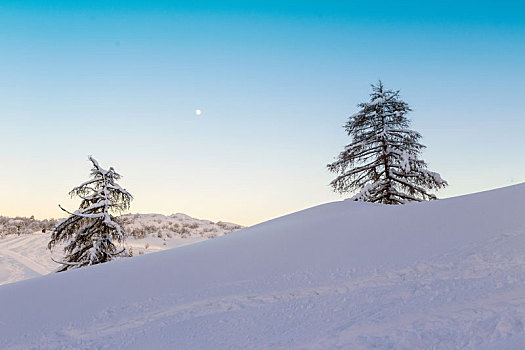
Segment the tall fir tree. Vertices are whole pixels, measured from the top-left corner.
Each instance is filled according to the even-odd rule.
[[[69,193],[71,197],[79,196],[82,200],[79,209],[72,213],[59,206],[63,210],[68,213],[69,217],[58,222],[52,233],[48,248],[52,249],[57,243],[61,242],[66,244],[64,248],[65,258],[60,262],[63,266],[57,270],[62,271],[107,262],[124,252],[124,248],[120,252],[114,242],[124,242],[124,233],[122,228],[111,213],[119,213],[129,208],[132,199],[132,195],[115,182],[122,177],[111,167],[107,170],[103,169],[91,155],[88,159],[92,162],[91,179],[76,187]]]
[[[425,146],[418,142],[421,136],[418,132],[409,129],[410,121],[406,115],[411,110],[407,104],[399,98],[399,91],[386,90],[381,81],[376,85],[372,85],[373,91],[370,95],[370,101],[357,105],[361,109],[350,117],[344,128],[353,141],[339,155],[336,161],[327,165],[328,170],[339,175],[330,183],[335,191],[341,193],[350,192],[358,192],[350,199],[358,201],[363,201],[387,204],[402,204],[414,201],[433,200],[437,197],[427,191],[432,190],[437,190],[448,185],[438,173],[427,170],[427,164],[418,157]]]

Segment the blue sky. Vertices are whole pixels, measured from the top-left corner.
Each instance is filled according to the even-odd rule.
[[[428,147],[422,157],[451,184],[437,196],[446,197],[494,188],[525,181],[524,133],[525,117],[522,106],[525,78],[525,23],[523,2],[442,1],[438,2],[357,2],[345,1],[247,2],[235,1],[209,2],[109,1],[0,2],[0,138],[2,171],[0,175],[0,215],[61,216],[57,203],[74,208],[78,202],[67,198],[67,192],[86,178],[89,171],[88,154],[95,156],[103,165],[112,165],[125,176],[121,183],[135,195],[132,212],[186,213],[197,217],[251,224],[321,203],[345,198],[331,192],[328,184],[333,176],[324,168],[349,141],[342,128],[347,117],[355,112],[357,103],[368,100],[369,85],[381,79],[388,88],[397,89],[413,109],[410,117]],[[193,112],[199,107],[204,112],[199,117]]]

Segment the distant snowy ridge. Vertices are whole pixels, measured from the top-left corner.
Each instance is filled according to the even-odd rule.
[[[40,232],[43,230],[48,231],[53,229],[57,221],[58,220],[52,219],[48,219],[40,220],[36,219],[32,216],[28,218],[26,217],[17,217],[13,218],[2,216],[0,216],[0,238],[4,237],[8,234],[31,234],[36,232]]]
[[[215,223],[209,220],[202,220],[193,218],[185,214],[178,213],[167,216],[160,214],[125,214],[118,217],[120,221],[126,228],[126,234],[137,238],[160,233],[166,236],[179,236],[183,237],[192,236],[199,236],[209,238],[213,238],[242,228],[242,226],[232,223],[219,221]],[[38,220],[33,217],[15,217],[15,218],[0,216],[0,235],[15,234],[32,234],[43,230],[48,231],[52,230],[57,222],[57,219],[50,219]]]
[[[126,214],[119,217],[119,220],[125,228],[126,235],[137,238],[143,238],[149,235],[153,235],[171,238],[178,235],[182,238],[194,236],[200,237],[213,238],[241,229],[243,226],[227,222],[215,222],[207,220],[202,220],[193,218],[185,214],[179,213],[167,216],[160,214]]]
[[[523,349],[525,336],[525,183],[496,190],[449,199],[395,206],[345,201],[329,203],[298,212],[198,244],[28,280],[0,286],[0,348],[79,349],[295,349],[427,349],[513,350]]]
[[[126,239],[124,246],[134,255],[148,253],[155,251],[178,247],[222,236],[243,228],[242,226],[232,223],[219,221],[215,222],[208,220],[200,220],[181,213],[166,216],[161,214],[128,214],[120,216],[119,220],[124,228]]]
[[[18,217],[16,218],[0,217],[0,285],[48,274],[56,270],[59,266],[52,258],[59,261],[62,256],[61,246],[57,246],[52,255],[47,247],[50,237],[50,233],[57,221],[53,219],[47,220],[37,220],[33,217],[29,218]],[[160,214],[125,214],[118,218],[124,228],[126,239],[124,243],[128,255],[140,255],[191,244],[222,236],[242,228],[242,226],[231,223],[196,219],[184,214],[179,213],[168,216]]]

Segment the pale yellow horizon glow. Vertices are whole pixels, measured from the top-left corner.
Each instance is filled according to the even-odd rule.
[[[181,213],[200,219],[231,222],[245,226],[249,226],[314,206],[333,201],[341,200],[350,196],[341,196],[333,193],[327,185],[332,175],[321,174],[325,184],[313,177],[296,180],[297,174],[284,174],[269,171],[264,183],[252,183],[240,176],[233,176],[238,171],[226,172],[221,176],[218,172],[212,181],[208,178],[207,174],[196,169],[195,173],[179,174],[169,171],[169,165],[163,173],[160,165],[149,165],[146,170],[131,169],[130,163],[115,168],[125,177],[119,183],[131,192],[134,197],[129,213],[156,213],[166,215]],[[37,174],[26,169],[22,173],[35,175],[17,177],[13,174],[9,175],[9,179],[0,184],[0,192],[2,196],[0,203],[0,216],[17,217],[28,217],[33,216],[38,219],[60,218],[68,216],[58,207],[58,203],[68,210],[78,209],[79,199],[69,197],[68,192],[75,186],[88,179],[89,166],[87,162],[78,161],[73,163],[70,169],[64,168],[60,176],[50,176],[38,181]],[[444,198],[506,186],[520,181],[501,183],[480,188],[483,183],[467,186],[469,178],[464,178],[462,182],[463,186],[454,185],[443,191],[437,192],[439,198]],[[156,182],[147,174],[173,174]]]

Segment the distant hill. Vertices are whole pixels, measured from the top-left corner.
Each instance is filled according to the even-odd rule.
[[[57,221],[53,219],[45,220],[37,220],[33,217],[28,218],[20,217],[12,218],[0,217],[0,285],[40,276],[51,273],[60,266],[52,259],[61,260],[62,252],[60,245],[51,253],[47,248],[51,232]],[[168,216],[157,214],[128,214],[118,217],[126,234],[125,246],[129,255],[134,256],[196,243],[225,235],[243,227],[232,223],[196,219],[181,213]]]
[[[0,216],[0,238],[8,234],[32,234],[32,233],[52,230],[58,220],[52,219],[38,220],[31,216],[30,218],[24,217],[17,217],[13,218],[2,216]]]
[[[195,237],[214,238],[234,231],[242,228],[242,226],[232,223],[219,221],[215,222],[207,220],[202,220],[193,218],[185,214],[179,213],[168,216],[157,214],[128,214],[118,217],[121,223],[125,228],[126,235],[138,238],[142,238],[154,235],[154,236],[172,238],[177,237],[182,238]]]
[[[232,223],[219,221],[215,222],[193,218],[185,214],[179,213],[168,216],[160,214],[127,214],[119,216],[120,222],[125,229],[126,234],[131,237],[138,238],[144,238],[150,236],[155,236],[171,238],[186,238],[193,237],[214,238],[234,231],[242,228],[242,226]],[[13,218],[0,216],[0,235],[13,234],[32,234],[45,231],[51,231],[54,227],[58,220],[54,219],[37,220],[33,216],[29,217],[17,217]]]
[[[167,216],[160,214],[128,214],[120,216],[119,219],[124,228],[127,239],[124,245],[134,254],[142,254],[165,249],[178,247],[222,236],[244,227],[233,223],[219,221],[215,222],[193,218],[185,214],[178,213]]]

